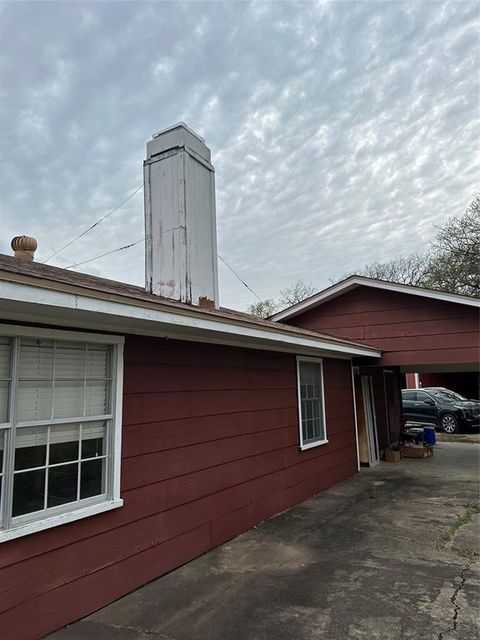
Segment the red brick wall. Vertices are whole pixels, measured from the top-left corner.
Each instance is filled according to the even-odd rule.
[[[330,443],[302,452],[298,448],[296,365],[294,355],[128,336],[125,347],[125,368],[122,482],[123,508],[9,542],[0,544],[0,640],[32,640],[87,614],[227,540],[263,520],[354,474],[357,470],[350,361],[324,359],[327,432]]]

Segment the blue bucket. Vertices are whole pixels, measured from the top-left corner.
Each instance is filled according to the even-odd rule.
[[[432,446],[436,444],[436,432],[435,427],[431,426],[427,426],[425,427],[424,428],[424,440],[426,444]]]

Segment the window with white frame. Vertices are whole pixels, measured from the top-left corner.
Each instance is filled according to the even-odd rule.
[[[45,332],[23,329],[21,335],[0,335],[0,538],[16,537],[10,533],[21,530],[25,533],[55,525],[55,516],[61,516],[59,522],[69,521],[64,514],[74,514],[72,519],[103,510],[97,506],[108,505],[111,509],[115,500],[119,502],[119,454],[121,421],[119,412],[121,385],[118,373],[121,369],[121,339],[104,337],[114,342],[103,342],[100,336],[70,339],[67,332]]]
[[[298,395],[299,409],[300,447],[306,449],[327,442],[325,418],[323,378],[323,373],[322,360],[310,358],[297,358]]]

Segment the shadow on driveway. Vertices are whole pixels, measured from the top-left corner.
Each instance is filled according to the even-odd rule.
[[[433,459],[405,459],[397,464],[383,463],[293,508],[80,621],[49,636],[49,640],[433,640],[479,640],[479,579],[477,516],[480,445],[443,443],[437,445]]]

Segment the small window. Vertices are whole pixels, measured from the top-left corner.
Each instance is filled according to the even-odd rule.
[[[69,333],[52,331],[43,336],[41,331],[24,329],[25,335],[0,336],[0,541],[28,533],[120,505],[119,489],[121,380],[117,374],[121,368],[121,338],[107,338],[105,343],[80,339],[73,340],[63,339]]]
[[[406,401],[415,401],[417,396],[416,391],[402,391],[402,399]]]
[[[297,363],[298,389],[299,415],[300,437],[300,448],[305,449],[320,445],[327,442],[325,419],[323,375],[322,361],[318,359],[298,358]]]

